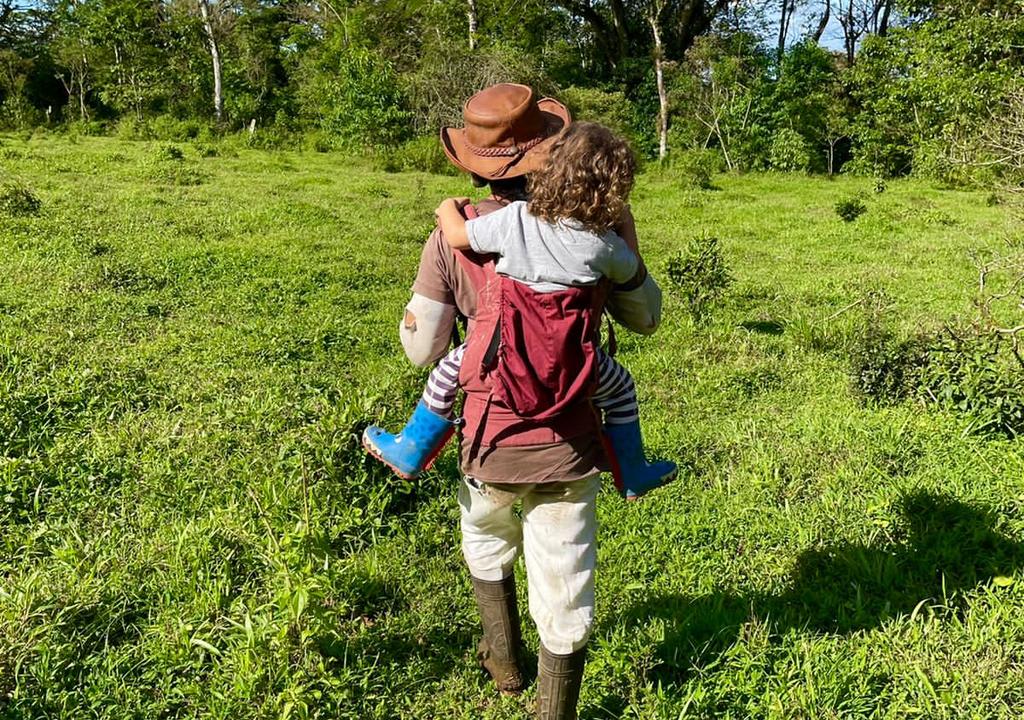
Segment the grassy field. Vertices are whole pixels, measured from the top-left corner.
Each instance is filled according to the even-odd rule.
[[[399,426],[425,378],[402,356],[396,326],[438,198],[469,191],[465,178],[386,173],[330,155],[221,150],[216,157],[185,144],[183,160],[157,144],[3,138],[0,166],[39,196],[39,213],[0,221],[0,718],[522,718],[533,697],[497,698],[472,662],[477,623],[458,546],[455,458],[449,451],[420,483],[402,484],[365,459],[356,437],[370,421]],[[986,204],[986,194],[946,191],[903,180],[877,195],[869,178],[717,177],[715,191],[693,190],[670,174],[642,177],[633,203],[648,264],[664,278],[665,260],[703,232],[719,237],[736,281],[706,328],[695,328],[667,284],[665,325],[650,339],[619,333],[621,359],[637,377],[649,446],[685,466],[681,480],[639,504],[625,504],[607,487],[599,499],[601,534],[597,621],[580,709],[583,718],[1020,718],[1024,712],[1024,457],[1020,442],[965,434],[966,418],[914,404],[864,407],[849,389],[849,348],[860,318],[857,308],[841,312],[868,290],[886,290],[902,330],[933,324],[969,310],[976,279],[969,253],[997,248],[1024,230],[1005,208]],[[863,192],[868,213],[844,224],[832,206]]]

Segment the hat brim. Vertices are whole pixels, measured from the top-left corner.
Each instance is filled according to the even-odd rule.
[[[537,105],[545,119],[547,138],[517,157],[511,165],[509,157],[484,157],[473,153],[466,141],[464,128],[443,127],[440,132],[441,145],[447,157],[456,167],[489,180],[507,179],[521,176],[537,170],[542,166],[548,151],[556,136],[562,129],[571,123],[571,115],[565,105],[551,98],[543,98],[537,101]]]

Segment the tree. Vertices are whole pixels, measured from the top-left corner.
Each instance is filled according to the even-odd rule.
[[[729,36],[710,35],[699,39],[687,54],[684,66],[684,79],[680,81],[687,86],[682,92],[681,104],[688,108],[704,131],[703,147],[718,147],[729,170],[748,169],[763,165],[768,153],[770,110],[769,59],[754,36],[742,31]]]
[[[611,75],[621,74],[629,58],[645,55],[647,51],[646,33],[639,32],[641,27],[649,27],[649,4],[624,2],[620,0],[560,0],[556,4],[585,23],[592,33],[599,55],[606,64],[606,71]],[[736,4],[736,0],[664,0],[659,15],[662,19],[660,33],[665,56],[669,58],[682,58],[697,38],[710,30],[714,22]]]
[[[666,157],[668,150],[667,144],[668,134],[668,100],[665,86],[664,69],[665,58],[661,27],[663,20],[663,15],[669,0],[653,0],[647,5],[646,18],[651,30],[654,43],[653,54],[659,105],[658,126],[658,158],[663,161]]]
[[[840,0],[840,10],[839,21],[843,31],[844,43],[848,65],[852,66],[856,59],[856,51],[861,38],[868,34],[875,34],[884,37],[888,32],[893,5],[893,0]]]
[[[214,17],[208,0],[198,0],[198,5],[210,52],[213,76],[213,96],[214,112],[217,122],[222,122],[224,118],[223,111],[224,103],[221,58],[219,45],[214,26]]]
[[[785,52],[786,41],[789,33],[792,20],[797,8],[797,4],[796,0],[780,0],[780,14],[779,29],[777,49],[777,57],[780,62]]]

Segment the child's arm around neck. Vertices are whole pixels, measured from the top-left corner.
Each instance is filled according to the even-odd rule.
[[[447,244],[452,248],[458,250],[467,250],[471,248],[466,229],[466,219],[463,214],[463,207],[469,203],[469,198],[447,198],[439,205],[435,213],[438,225]]]

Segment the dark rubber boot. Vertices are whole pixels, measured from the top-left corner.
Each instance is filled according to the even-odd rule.
[[[586,647],[568,655],[558,655],[550,653],[541,645],[538,665],[538,683],[536,716],[537,720],[577,720],[577,706],[586,658]]]
[[[477,658],[483,668],[491,675],[499,692],[506,694],[517,694],[523,690],[524,682],[520,664],[521,632],[514,575],[499,581],[487,581],[471,578],[483,628],[483,637],[478,647]]]

